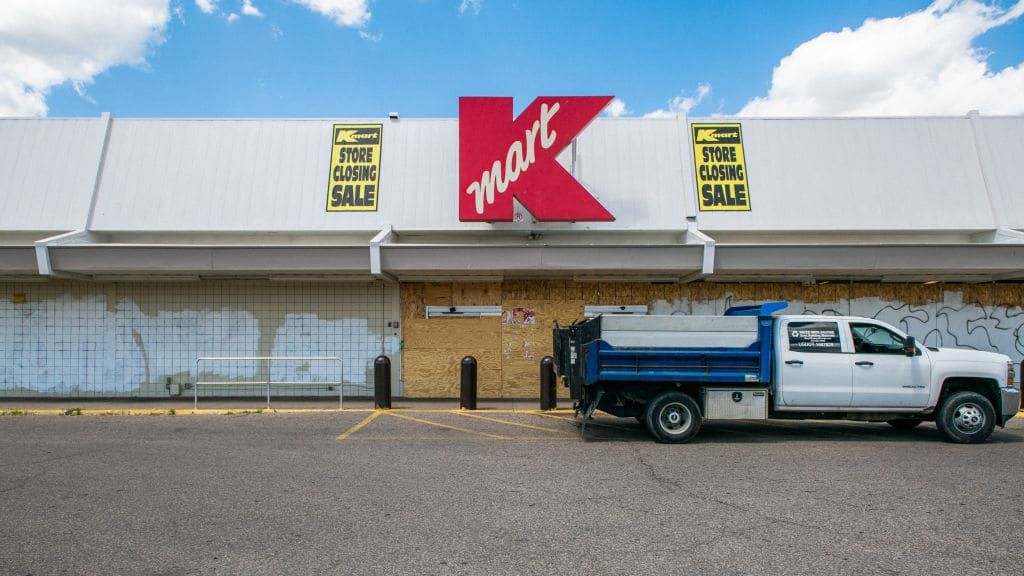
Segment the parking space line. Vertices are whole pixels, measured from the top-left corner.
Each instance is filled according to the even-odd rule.
[[[372,412],[378,410],[374,408],[310,408],[306,409],[290,408],[273,408],[280,412],[341,412],[345,413],[364,412]],[[436,413],[449,413],[463,410],[459,408],[421,408],[402,406],[394,406],[388,410],[392,413],[396,412],[425,414]],[[538,412],[536,408],[523,408],[513,409],[479,407],[474,412],[490,414],[522,414]],[[549,414],[574,414],[576,410],[565,408],[543,411]],[[209,409],[213,412],[222,411],[226,409]]]
[[[473,418],[506,425],[542,431],[562,435],[577,436],[576,432],[571,432],[563,430],[537,426],[515,422],[508,421],[470,413],[463,411],[452,411],[452,413],[469,418]]]
[[[453,438],[447,437],[439,437],[435,438],[421,437],[397,436],[386,436],[368,435],[364,436],[360,435],[349,438],[348,442],[388,442],[429,443],[433,442],[442,443],[451,443]],[[553,437],[549,435],[541,436],[528,436],[508,438],[508,440],[517,442],[522,441],[536,441],[541,442],[546,441],[551,442]]]
[[[642,432],[633,427],[619,426],[591,421],[587,421],[587,427],[591,427],[591,426],[627,432],[636,433]],[[548,414],[541,412],[531,412],[534,416],[551,418],[576,424],[576,418],[563,418],[559,416]]]
[[[441,428],[487,437],[494,439],[507,440],[511,440],[512,438],[505,436],[478,431],[418,418],[413,417],[408,415],[395,412],[386,412],[390,416]]]
[[[344,432],[335,438],[337,440],[345,440],[353,434],[367,425],[382,414],[382,411],[376,410],[368,415],[367,417]]]

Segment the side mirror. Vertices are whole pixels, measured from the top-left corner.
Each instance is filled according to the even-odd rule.
[[[917,351],[915,338],[912,336],[908,336],[905,340],[903,346],[904,350],[904,354],[909,357],[915,356]]]

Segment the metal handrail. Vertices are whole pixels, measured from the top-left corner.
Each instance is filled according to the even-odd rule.
[[[199,357],[196,362],[196,371],[197,379],[193,386],[194,409],[198,410],[198,391],[200,385],[213,386],[266,385],[267,408],[271,407],[271,389],[273,385],[280,385],[291,386],[300,385],[335,384],[330,382],[275,381],[268,378],[268,380],[242,382],[213,380],[203,381],[198,378],[201,373],[200,366],[203,361],[268,361],[267,373],[271,374],[273,360],[288,361],[335,361],[342,369],[342,361],[340,357],[334,356],[217,356],[215,357]],[[343,397],[344,379],[343,370],[339,370],[339,379],[337,383],[339,395],[339,408],[344,409]]]

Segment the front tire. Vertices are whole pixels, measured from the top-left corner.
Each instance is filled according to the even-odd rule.
[[[949,441],[956,443],[979,443],[987,439],[993,431],[995,426],[995,411],[990,401],[984,396],[976,392],[964,391],[950,395],[943,403],[936,417],[936,425]]]
[[[683,443],[692,439],[700,431],[702,420],[701,413],[698,405],[693,398],[680,392],[670,391],[661,394],[648,403],[644,418],[648,429],[658,442],[669,443]]]

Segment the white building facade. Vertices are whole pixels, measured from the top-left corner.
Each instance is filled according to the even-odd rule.
[[[882,317],[928,344],[1001,351],[1020,362],[1024,352],[1024,117],[736,119],[596,119],[558,153],[558,163],[615,218],[607,221],[539,221],[517,200],[511,222],[460,220],[459,119],[191,120],[123,119],[106,116],[87,119],[0,119],[0,397],[174,397],[201,380],[290,382],[289,395],[314,395],[369,394],[375,356],[391,357],[396,396],[456,397],[458,360],[470,353],[480,361],[481,397],[536,397],[537,362],[550,352],[550,324],[581,318],[587,305],[641,305],[656,313],[715,313],[734,303],[784,298],[794,311]],[[698,129],[706,125],[739,127],[742,181],[741,205],[706,205]],[[353,210],[332,210],[340,128],[377,134],[371,157],[356,159],[373,169],[352,172],[370,201],[346,201]],[[498,306],[500,317],[426,318],[430,306]],[[328,363],[309,360],[201,364],[203,358],[338,358]]]

